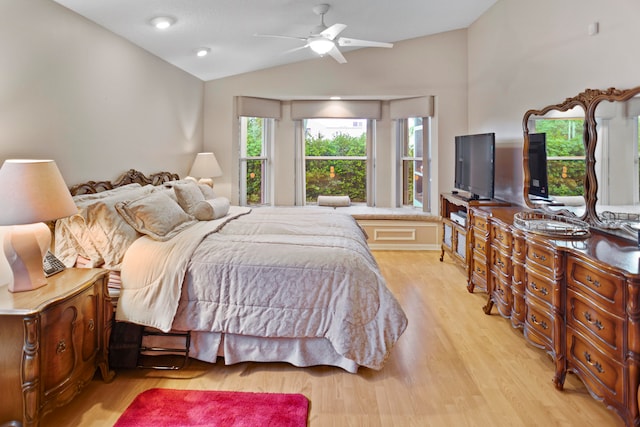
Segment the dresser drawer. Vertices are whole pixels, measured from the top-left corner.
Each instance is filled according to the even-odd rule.
[[[487,240],[485,236],[478,233],[474,232],[474,244],[472,250],[474,254],[479,253],[485,256],[486,256],[487,252]]]
[[[530,300],[527,300],[527,308],[525,326],[525,334],[531,342],[545,348],[551,352],[553,349],[553,336],[554,326],[553,319],[547,308],[542,307]]]
[[[488,221],[486,217],[474,215],[473,217],[473,221],[472,225],[475,229],[479,230],[485,234],[487,234],[488,230]]]
[[[512,236],[510,232],[506,231],[501,225],[497,224],[491,224],[491,237],[492,241],[499,245],[503,248],[508,249],[509,253],[511,250],[512,240]]]
[[[504,278],[498,273],[494,272],[491,274],[492,284],[491,289],[493,300],[496,304],[499,311],[504,317],[511,317],[512,294],[510,284],[506,280],[509,278]]]
[[[491,252],[491,269],[498,272],[506,278],[510,277],[511,271],[511,257],[500,250],[495,246]]]
[[[518,232],[514,231],[512,237],[512,255],[513,259],[519,261],[524,262],[526,255],[526,248],[525,239],[523,235]]]
[[[556,306],[560,305],[560,297],[557,285],[554,281],[526,267],[525,272],[525,292],[538,298],[551,305]]]
[[[567,336],[567,358],[569,369],[579,374],[591,392],[601,398],[604,397],[614,401],[620,402],[624,394],[625,374],[625,370],[623,365],[610,358],[590,343],[588,339],[573,331],[568,331]]]
[[[602,345],[615,357],[622,359],[624,355],[624,319],[604,311],[591,301],[571,289],[567,289],[567,324],[569,328],[573,328],[582,329],[585,335],[590,336],[593,341]]]
[[[614,274],[610,274],[598,270],[593,266],[573,257],[568,257],[567,262],[567,285],[595,298],[608,310],[621,315],[624,313],[624,279]]]
[[[483,289],[487,289],[487,280],[488,276],[486,263],[486,259],[482,256],[477,254],[472,257],[471,269],[472,268],[471,274],[471,278],[474,285]]]
[[[526,254],[527,262],[532,262],[541,266],[553,272],[554,272],[556,267],[555,256],[555,251],[551,248],[532,243],[527,244]]]

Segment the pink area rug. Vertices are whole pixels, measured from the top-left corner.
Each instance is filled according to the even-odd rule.
[[[307,427],[309,401],[302,394],[256,393],[221,391],[182,390],[154,388],[145,391],[138,395],[116,422],[115,427],[142,426],[164,427],[195,426],[253,427],[258,426],[298,427]]]

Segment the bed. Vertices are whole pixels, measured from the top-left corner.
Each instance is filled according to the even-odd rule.
[[[101,266],[110,270],[110,290],[116,303],[116,321],[146,326],[162,332],[190,331],[190,357],[213,363],[221,356],[227,365],[245,361],[284,362],[297,366],[331,365],[356,373],[360,367],[380,370],[407,325],[407,319],[397,300],[389,290],[367,245],[364,232],[350,215],[331,208],[265,207],[254,208],[231,206],[225,198],[216,196],[212,189],[165,172],[147,177],[132,169],[116,182],[91,182],[72,187],[71,191],[78,208],[77,215],[57,221],[55,228],[56,255],[68,266]]]

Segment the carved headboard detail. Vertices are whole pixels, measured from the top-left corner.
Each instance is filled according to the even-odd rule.
[[[167,172],[160,172],[151,174],[148,178],[141,172],[134,169],[130,169],[115,181],[90,181],[72,186],[70,192],[72,196],[83,194],[91,194],[113,189],[122,186],[134,183],[145,185],[151,184],[154,185],[160,185],[166,182],[179,179],[178,174]]]

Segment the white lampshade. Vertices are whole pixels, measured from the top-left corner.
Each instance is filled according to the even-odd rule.
[[[328,53],[336,45],[333,41],[323,37],[319,37],[314,39],[309,42],[309,47],[315,52],[321,55]]]
[[[51,239],[51,230],[42,222],[51,221],[75,214],[77,209],[69,191],[54,161],[50,160],[6,160],[0,169],[0,200],[2,204],[0,211],[0,226],[11,226],[6,230],[4,238],[4,251],[14,276],[8,290],[15,292],[26,291],[38,288],[47,284],[43,270],[43,258],[50,245]]]
[[[0,170],[0,199],[2,203],[2,209],[0,209],[0,225],[10,225],[29,224],[54,220],[75,214],[77,209],[69,191],[54,161],[50,160],[24,160],[13,159],[5,161]]]
[[[203,152],[197,154],[196,158],[188,175],[198,178],[209,178],[222,176],[223,174],[222,170],[213,152]]]

